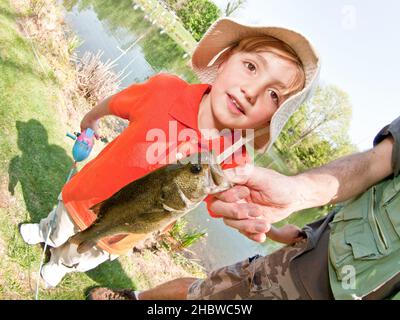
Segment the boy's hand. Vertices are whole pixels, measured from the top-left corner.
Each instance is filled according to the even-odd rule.
[[[280,228],[271,228],[271,230],[266,234],[271,240],[282,243],[287,244],[293,244],[305,238],[306,236],[304,232],[298,227],[295,225],[291,224],[287,224]]]
[[[87,113],[82,120],[80,125],[81,129],[81,133],[82,132],[88,128],[91,128],[94,132],[95,138],[98,139],[104,139],[100,133],[99,131],[98,124],[98,120],[104,116],[112,114],[108,106],[112,96],[110,96],[100,102]]]
[[[80,124],[81,132],[82,132],[88,128],[91,128],[94,132],[95,138],[98,139],[102,138],[102,137],[99,131],[98,124],[98,120],[94,120],[87,114],[82,120]]]

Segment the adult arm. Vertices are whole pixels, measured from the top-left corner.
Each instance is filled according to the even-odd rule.
[[[286,176],[269,169],[248,166],[238,167],[225,172],[237,186],[216,196],[210,205],[210,209],[223,216],[226,224],[237,229],[255,241],[262,241],[262,234],[270,230],[271,224],[287,218],[292,213],[303,209],[341,202],[350,199],[366,190],[371,186],[393,173],[391,158],[393,147],[393,138],[389,136],[370,150],[341,158],[321,167],[312,169],[294,176]]]

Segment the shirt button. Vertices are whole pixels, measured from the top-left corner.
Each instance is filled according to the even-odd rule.
[[[176,155],[176,159],[179,160],[183,158],[183,154],[180,152],[179,151]]]

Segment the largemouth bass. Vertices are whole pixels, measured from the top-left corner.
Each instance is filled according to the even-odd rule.
[[[204,152],[194,154],[175,163],[164,166],[125,186],[108,199],[89,208],[97,214],[97,218],[93,224],[86,229],[72,236],[69,241],[78,245],[77,252],[82,253],[90,249],[102,238],[118,234],[132,233],[140,235],[140,239],[164,228],[200,204],[208,195],[226,190],[232,186],[217,163],[213,153]]]

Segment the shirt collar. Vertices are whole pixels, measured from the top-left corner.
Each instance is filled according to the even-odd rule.
[[[190,84],[184,88],[182,92],[179,96],[172,104],[169,110],[169,114],[174,118],[188,127],[194,129],[198,131],[198,114],[201,101],[205,93],[209,92],[212,86],[208,84]]]

